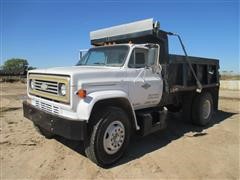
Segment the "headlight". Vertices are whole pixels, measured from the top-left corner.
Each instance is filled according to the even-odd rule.
[[[59,83],[59,91],[60,95],[65,96],[66,94],[67,89],[65,84],[61,83],[60,85]]]
[[[30,82],[30,88],[33,89],[35,88],[34,84],[34,80],[31,79]]]

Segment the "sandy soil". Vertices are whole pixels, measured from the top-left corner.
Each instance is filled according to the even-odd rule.
[[[125,155],[119,163],[108,169],[104,169],[97,166],[87,159],[83,152],[83,146],[81,142],[70,141],[59,137],[51,140],[45,139],[36,132],[31,122],[23,117],[21,101],[25,98],[25,85],[20,83],[8,84],[0,84],[1,96],[1,107],[0,112],[1,124],[0,128],[1,134],[0,145],[1,179],[31,178],[32,179],[51,179],[55,178],[68,179],[86,179],[93,178],[106,179],[119,178],[123,179],[128,178],[134,178],[143,179],[156,178],[201,179],[210,178],[239,179],[240,136],[239,132],[240,118],[240,104],[239,93],[223,91],[224,98],[221,98],[219,104],[219,111],[214,117],[214,122],[207,127],[202,128],[182,123],[178,115],[170,114],[168,127],[166,130],[158,132],[143,138],[137,138],[133,140]],[[239,97],[231,97],[234,93]],[[232,95],[228,99],[228,94]]]

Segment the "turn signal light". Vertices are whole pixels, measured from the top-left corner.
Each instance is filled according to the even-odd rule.
[[[79,91],[78,89],[77,95],[81,98],[85,98],[87,94],[86,90],[80,89]]]

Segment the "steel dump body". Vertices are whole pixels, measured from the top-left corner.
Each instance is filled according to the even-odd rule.
[[[169,60],[167,64],[162,64],[163,69],[162,72],[164,84],[164,95],[160,103],[162,105],[174,104],[178,104],[179,102],[176,97],[179,97],[179,94],[187,94],[196,91],[197,89],[196,79],[194,78],[193,74],[190,69],[185,56],[177,55],[169,55]],[[202,86],[202,91],[206,90],[212,92],[213,100],[213,104],[214,110],[218,110],[218,105],[219,85],[220,87],[219,78],[219,60],[197,57],[193,57],[189,56],[188,59],[196,74],[196,75]]]
[[[196,89],[196,82],[188,66],[190,66],[186,63],[185,56],[175,55],[169,55],[169,63],[167,68],[168,76],[168,83],[170,88],[170,92],[182,91],[187,90],[191,90]],[[188,57],[190,61],[192,66],[196,73],[199,80],[204,88],[218,86],[219,84],[219,76],[218,72],[219,66],[219,61],[214,59],[210,59],[197,57]]]

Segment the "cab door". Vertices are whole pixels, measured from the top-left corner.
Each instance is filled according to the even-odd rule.
[[[162,94],[162,89],[163,83],[160,70],[156,70],[157,63],[157,53],[152,53],[157,51],[155,50],[157,49],[141,48],[135,48],[132,52],[131,56],[129,60],[127,73],[129,81],[129,96],[131,100],[132,104],[135,109],[138,109],[150,107],[157,105],[160,101]]]

